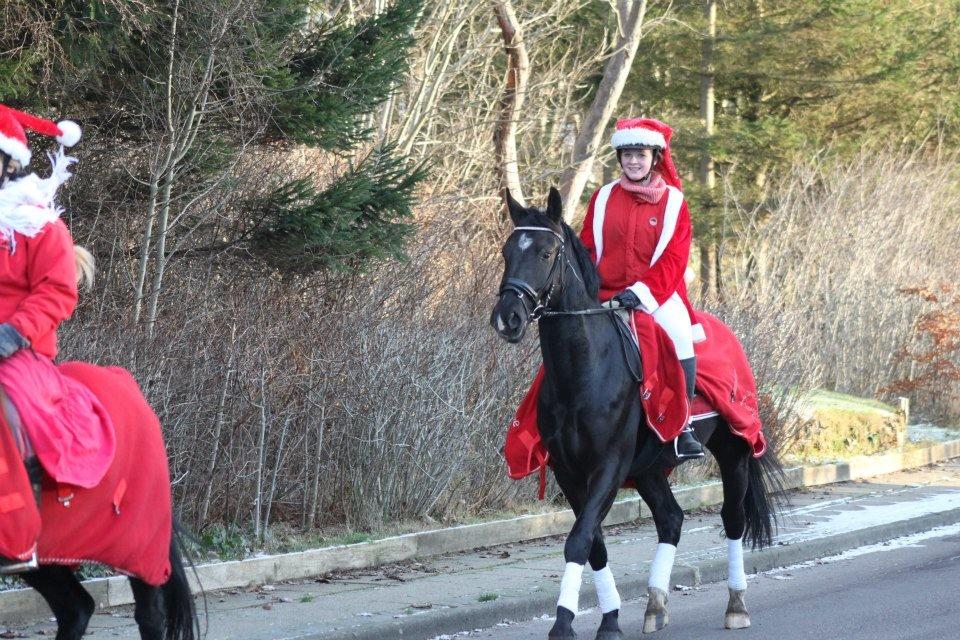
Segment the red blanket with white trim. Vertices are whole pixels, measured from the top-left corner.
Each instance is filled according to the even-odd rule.
[[[762,456],[767,447],[759,416],[757,390],[751,367],[740,343],[729,327],[710,313],[696,312],[708,339],[694,345],[697,358],[697,392],[729,425],[732,432],[746,440],[753,450],[754,457]],[[668,336],[646,313],[636,313],[633,325],[643,359],[644,381],[640,390],[649,428],[662,440],[673,439],[689,418],[683,374]],[[510,478],[519,479],[544,469],[549,462],[549,455],[542,443],[537,425],[537,401],[544,371],[541,367],[508,428],[504,450]]]
[[[57,365],[61,372],[89,388],[108,412],[115,428],[116,450],[112,463],[100,483],[88,490],[75,485],[59,484],[46,476],[42,493],[42,508],[38,512],[23,465],[7,424],[0,418],[0,502],[6,500],[7,510],[0,506],[0,556],[26,559],[36,550],[41,564],[79,564],[83,562],[101,563],[153,585],[163,584],[170,576],[169,554],[172,526],[170,485],[166,454],[159,422],[132,376],[120,367],[101,367],[79,362],[69,362]]]

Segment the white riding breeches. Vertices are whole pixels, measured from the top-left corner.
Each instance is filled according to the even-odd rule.
[[[689,313],[679,294],[675,293],[657,308],[652,315],[656,323],[667,332],[673,343],[679,360],[683,360],[694,357],[693,340],[693,333]]]

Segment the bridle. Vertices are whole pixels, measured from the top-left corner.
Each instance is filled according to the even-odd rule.
[[[537,321],[547,313],[547,308],[558,283],[563,279],[563,266],[565,262],[566,244],[565,238],[559,233],[547,227],[529,226],[518,226],[511,232],[510,236],[519,231],[531,231],[546,232],[555,236],[560,241],[560,247],[551,266],[545,282],[542,288],[547,290],[542,296],[538,290],[521,278],[507,278],[501,286],[498,295],[502,297],[506,292],[513,292],[520,300],[528,314],[527,322]],[[528,310],[528,300],[533,308]]]
[[[511,235],[518,231],[535,231],[552,233],[560,242],[560,248],[555,257],[543,287],[547,289],[544,295],[524,280],[517,278],[509,278],[502,284],[497,297],[502,297],[504,293],[511,292],[517,295],[526,311],[528,307],[527,299],[533,306],[527,317],[528,322],[538,321],[543,318],[563,316],[579,316],[609,314],[621,310],[620,306],[613,306],[576,310],[548,310],[547,307],[558,283],[563,279],[564,264],[569,264],[569,259],[566,255],[566,241],[562,235],[547,227],[529,226],[515,227]],[[627,345],[632,339],[625,324],[620,322],[612,315],[608,315],[618,333],[626,366],[636,382],[642,382],[642,369],[634,370],[628,352]],[[570,264],[573,273],[580,279],[575,270]]]
[[[502,285],[497,296],[510,292],[516,294],[527,311],[528,299],[533,306],[528,313],[527,321],[531,322],[546,318],[561,316],[590,315],[604,314],[617,311],[620,307],[605,307],[590,309],[558,311],[547,309],[550,301],[559,282],[563,280],[565,265],[569,265],[569,258],[566,254],[566,240],[562,235],[549,227],[531,226],[522,226],[514,228],[510,235],[519,231],[535,231],[551,233],[560,241],[560,248],[555,257],[542,289],[546,289],[545,294],[540,294],[537,289],[524,280],[517,278],[508,278]],[[573,270],[574,275],[579,279],[579,275]]]

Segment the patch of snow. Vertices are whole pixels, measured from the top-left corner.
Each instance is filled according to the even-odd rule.
[[[937,527],[927,531],[900,537],[883,542],[864,546],[848,550],[841,553],[784,567],[780,567],[762,573],[777,579],[791,579],[778,575],[794,570],[822,564],[829,564],[875,552],[892,551],[904,548],[917,547],[922,547],[925,541],[932,539],[960,534],[960,523]]]
[[[953,490],[943,493],[921,497],[891,504],[866,504],[860,509],[849,509],[823,515],[823,519],[815,522],[801,531],[778,536],[778,542],[803,540],[823,537],[849,531],[862,529],[960,508],[960,491]]]

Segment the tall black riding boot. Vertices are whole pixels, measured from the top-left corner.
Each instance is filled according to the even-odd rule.
[[[701,444],[697,439],[693,427],[688,423],[675,441],[675,455],[681,461],[689,459],[702,458],[705,454]],[[679,360],[685,375],[687,398],[691,401],[695,393],[696,367],[696,357]]]
[[[43,469],[37,457],[33,455],[25,461],[26,471],[29,479],[36,503],[39,509],[41,505],[41,497],[42,485]]]

